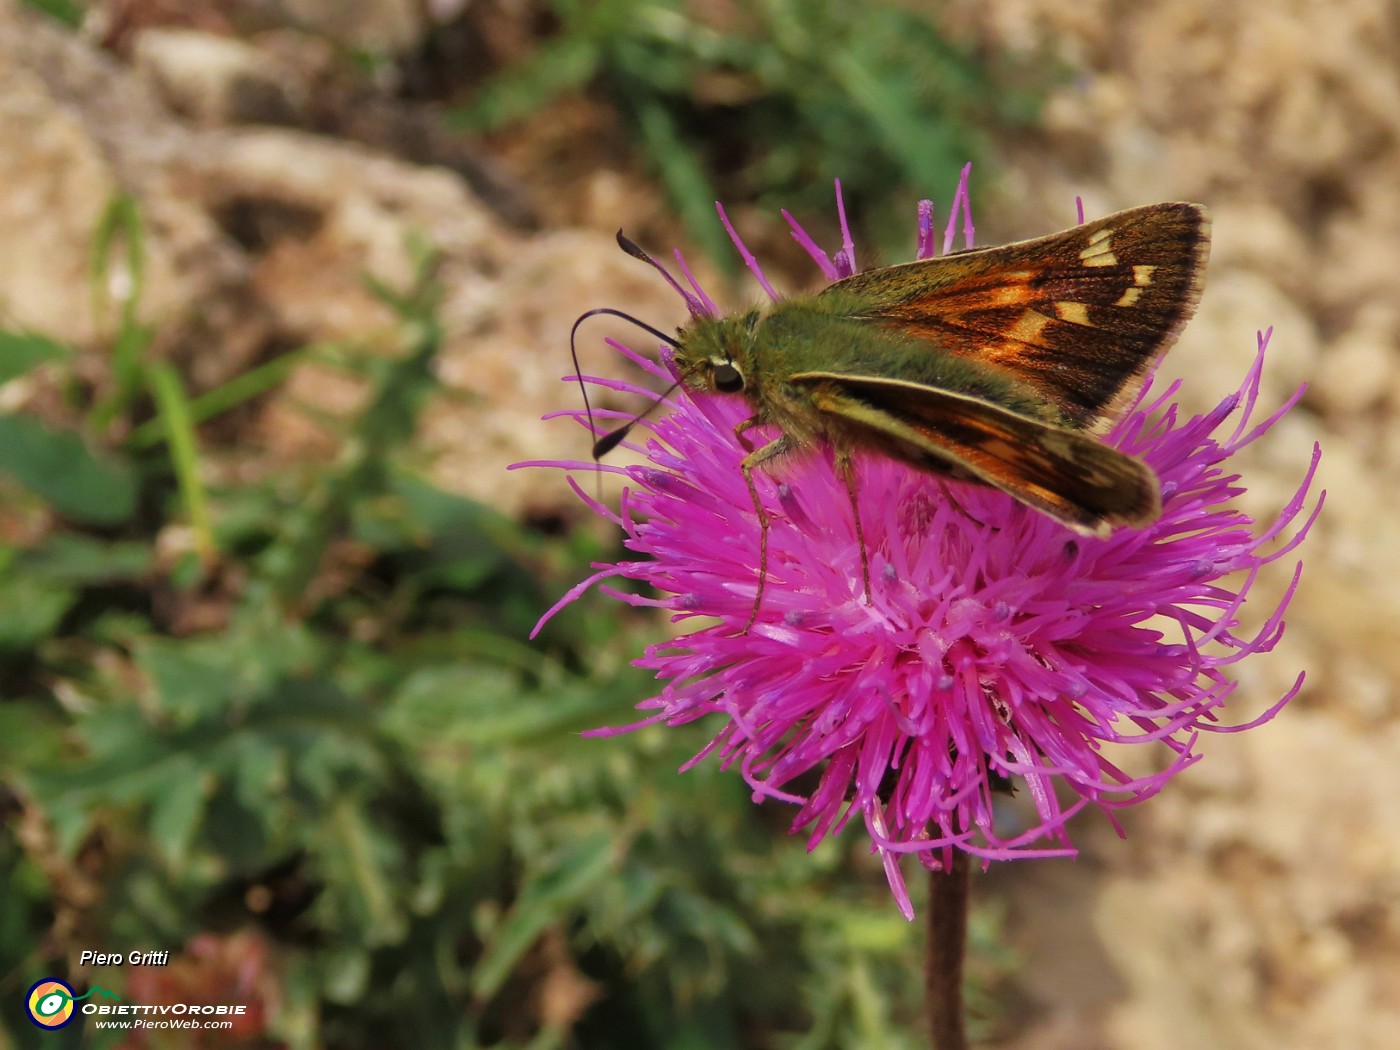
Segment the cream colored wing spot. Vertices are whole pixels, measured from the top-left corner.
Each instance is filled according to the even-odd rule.
[[[1024,343],[1038,344],[1041,333],[1052,319],[1033,310],[1027,308],[1006,333],[1006,338]]]
[[[1152,282],[1152,276],[1157,268],[1155,265],[1138,264],[1133,266],[1134,280],[1135,285],[1141,287],[1149,286]]]
[[[1111,251],[1093,255],[1088,255],[1081,253],[1080,259],[1083,265],[1092,267],[1117,265],[1118,259]]]
[[[1094,327],[1089,317],[1087,306],[1082,303],[1066,301],[1056,301],[1054,305],[1058,318],[1063,321],[1079,325]],[[1119,305],[1127,305],[1120,302]]]
[[[1095,232],[1090,238],[1087,245],[1079,254],[1080,261],[1086,266],[1105,266],[1116,265],[1118,261],[1112,250],[1112,228],[1106,228]]]
[[[1119,307],[1129,307],[1134,305],[1141,296],[1142,292],[1141,288],[1137,287],[1129,287],[1123,294],[1113,305]]]
[[[1025,302],[1030,298],[1029,290],[1026,286],[1031,275],[1027,274],[1023,278],[1015,281],[995,290],[994,294],[990,298],[989,305],[1002,306],[1014,305]],[[1021,278],[1019,274],[1008,275],[1015,278]]]

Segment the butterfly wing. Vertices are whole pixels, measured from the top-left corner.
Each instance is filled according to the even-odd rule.
[[[1128,210],[1043,238],[867,271],[832,284],[821,293],[850,316],[863,318],[928,343],[931,348],[1005,370],[1057,407],[1070,427],[1105,430],[1137,392],[1146,373],[1174,341],[1199,301],[1209,249],[1209,217],[1202,206],[1186,203],[1164,203]]]
[[[1160,514],[1160,486],[1155,473],[1141,461],[1106,446],[1090,435],[1043,423],[980,399],[925,385],[874,377],[811,372],[794,375],[790,380],[810,393],[812,405],[823,414],[832,442],[845,447],[876,447],[913,465],[990,485],[1084,534],[1106,536],[1117,525],[1145,525]]]

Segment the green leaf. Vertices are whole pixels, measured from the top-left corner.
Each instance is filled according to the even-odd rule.
[[[407,889],[402,868],[402,844],[371,819],[362,799],[344,794],[334,804],[322,829],[321,868],[327,883],[325,895],[317,904],[318,910],[342,929],[351,932],[361,947],[372,947],[400,942],[407,933],[407,917],[402,895]]]
[[[118,325],[112,348],[111,363],[112,388],[108,397],[91,411],[89,421],[96,432],[103,432],[116,416],[130,406],[142,383],[145,357],[154,339],[154,330],[138,320],[137,311],[144,287],[145,263],[145,233],[136,198],[122,192],[110,201],[99,222],[93,243],[91,271],[95,315],[104,319],[111,305],[107,297],[114,289],[120,296]],[[112,255],[124,256],[121,269],[114,269]],[[113,277],[119,275],[124,279],[114,282]]]
[[[162,852],[167,863],[178,871],[183,868],[192,842],[205,808],[207,797],[208,777],[199,775],[192,761],[187,774],[174,781],[172,788],[153,798],[148,829],[155,844]]]
[[[246,735],[233,742],[234,760],[234,783],[238,801],[250,812],[272,812],[279,803],[284,800],[288,782],[287,757],[285,750],[258,736]]]
[[[334,1003],[353,1004],[364,996],[370,975],[371,963],[369,952],[362,947],[347,947],[324,952],[321,965],[324,972],[324,988],[327,999]]]
[[[689,233],[702,247],[710,259],[724,268],[732,268],[732,257],[727,236],[713,214],[712,207],[717,194],[706,173],[697,150],[683,135],[667,108],[650,98],[642,97],[636,101],[636,115],[644,143],[673,204],[679,211]]]
[[[470,532],[472,545],[508,535],[512,528],[511,522],[496,510],[467,497],[446,491],[417,475],[402,471],[392,477],[392,492],[403,501],[411,522],[434,537],[446,539],[466,531]]]
[[[69,430],[56,430],[29,416],[0,414],[0,468],[67,517],[86,524],[111,526],[123,523],[130,518],[135,509],[138,489],[135,476],[129,464],[98,453],[89,448],[78,434]]]
[[[237,375],[225,383],[188,401],[189,420],[197,426],[281,385],[295,367],[342,344],[327,342],[308,346],[282,355],[276,359]],[[167,427],[165,417],[159,415],[132,430],[127,439],[130,448],[146,448],[167,440]]]
[[[473,985],[475,994],[487,999],[499,991],[515,966],[543,932],[551,926],[562,923],[574,911],[583,910],[600,883],[609,878],[616,865],[616,838],[611,832],[600,831],[580,840],[525,886],[519,899],[496,931],[475,971]]]
[[[137,662],[153,684],[162,711],[173,718],[177,725],[185,726],[219,713],[230,705],[241,683],[234,668],[229,666],[228,646],[214,646],[170,639],[150,638],[137,647]]]
[[[86,14],[83,4],[77,0],[23,0],[24,5],[41,12],[61,23],[70,29],[77,30],[82,27]]]
[[[94,585],[137,580],[149,574],[153,569],[154,551],[150,544],[134,542],[107,543],[89,536],[73,533],[61,532],[48,535],[41,546],[19,552],[14,563],[16,572],[31,574],[52,582],[79,585]]]
[[[198,456],[193,423],[182,381],[173,367],[166,362],[158,362],[148,368],[148,377],[160,417],[163,421],[165,434],[186,515],[195,538],[195,546],[204,560],[212,560],[216,551],[203,484],[198,472]]]
[[[30,649],[52,634],[77,597],[77,590],[67,585],[35,576],[10,572],[0,582],[0,651],[17,652]]]
[[[582,35],[571,35],[542,46],[532,57],[516,65],[493,80],[472,104],[453,113],[451,122],[464,130],[489,131],[522,118],[563,93],[582,89],[595,74],[602,56],[596,42]]]
[[[0,330],[0,384],[8,382],[42,363],[66,359],[72,353],[69,347],[41,335],[29,333],[18,333]]]
[[[6,700],[0,703],[0,768],[9,769],[33,768],[57,760],[63,753],[63,725],[54,713],[39,703],[19,700]]]
[[[518,747],[571,738],[579,729],[595,725],[601,708],[595,693],[578,687],[555,690],[549,695],[523,695],[517,676],[502,668],[482,667],[426,667],[407,678],[395,696],[383,727],[421,746],[434,747],[452,742],[475,749]]]

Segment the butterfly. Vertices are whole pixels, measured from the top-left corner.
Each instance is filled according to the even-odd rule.
[[[1160,203],[1119,212],[1049,236],[868,270],[836,281],[823,289],[729,316],[697,315],[671,337],[643,325],[672,345],[679,382],[695,390],[745,398],[752,412],[736,429],[749,453],[739,463],[760,525],[759,584],[749,625],[758,617],[767,570],[769,514],[759,497],[753,473],[791,455],[827,445],[852,506],[867,599],[870,592],[868,557],[860,522],[853,457],[862,452],[877,452],[929,473],[994,488],[1084,535],[1105,536],[1118,526],[1145,527],[1161,513],[1160,482],[1148,464],[1098,439],[1133,403],[1144,380],[1193,314],[1200,297],[1209,252],[1210,224],[1205,207],[1190,203]],[[755,448],[744,432],[761,425],[776,426],[780,435]],[[599,457],[625,437],[630,424],[599,439],[593,453]],[[647,253],[618,233],[623,250],[650,263]]]

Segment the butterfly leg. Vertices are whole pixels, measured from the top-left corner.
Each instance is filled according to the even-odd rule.
[[[742,633],[747,633],[755,622],[760,609],[766,581],[768,552],[768,539],[770,520],[768,512],[761,502],[753,476],[754,468],[793,449],[795,444],[784,434],[766,445],[752,452],[741,461],[740,466],[760,527],[760,543],[758,585],[752,609]]]
[[[951,504],[955,511],[978,526],[987,527],[987,523],[969,512],[956,497],[952,485],[945,481],[940,480],[939,485],[944,498]],[[995,532],[1000,531],[1000,527],[992,527],[991,531]]]
[[[762,422],[761,418],[755,415],[738,423],[734,428],[734,433],[739,442],[746,452],[752,453],[755,449],[752,441],[745,437],[745,432]]]
[[[849,450],[838,449],[836,453],[836,467],[847,492],[852,511],[855,531],[860,553],[865,602],[868,605],[872,603],[868,551],[865,541],[857,497],[856,484],[852,455]]]

